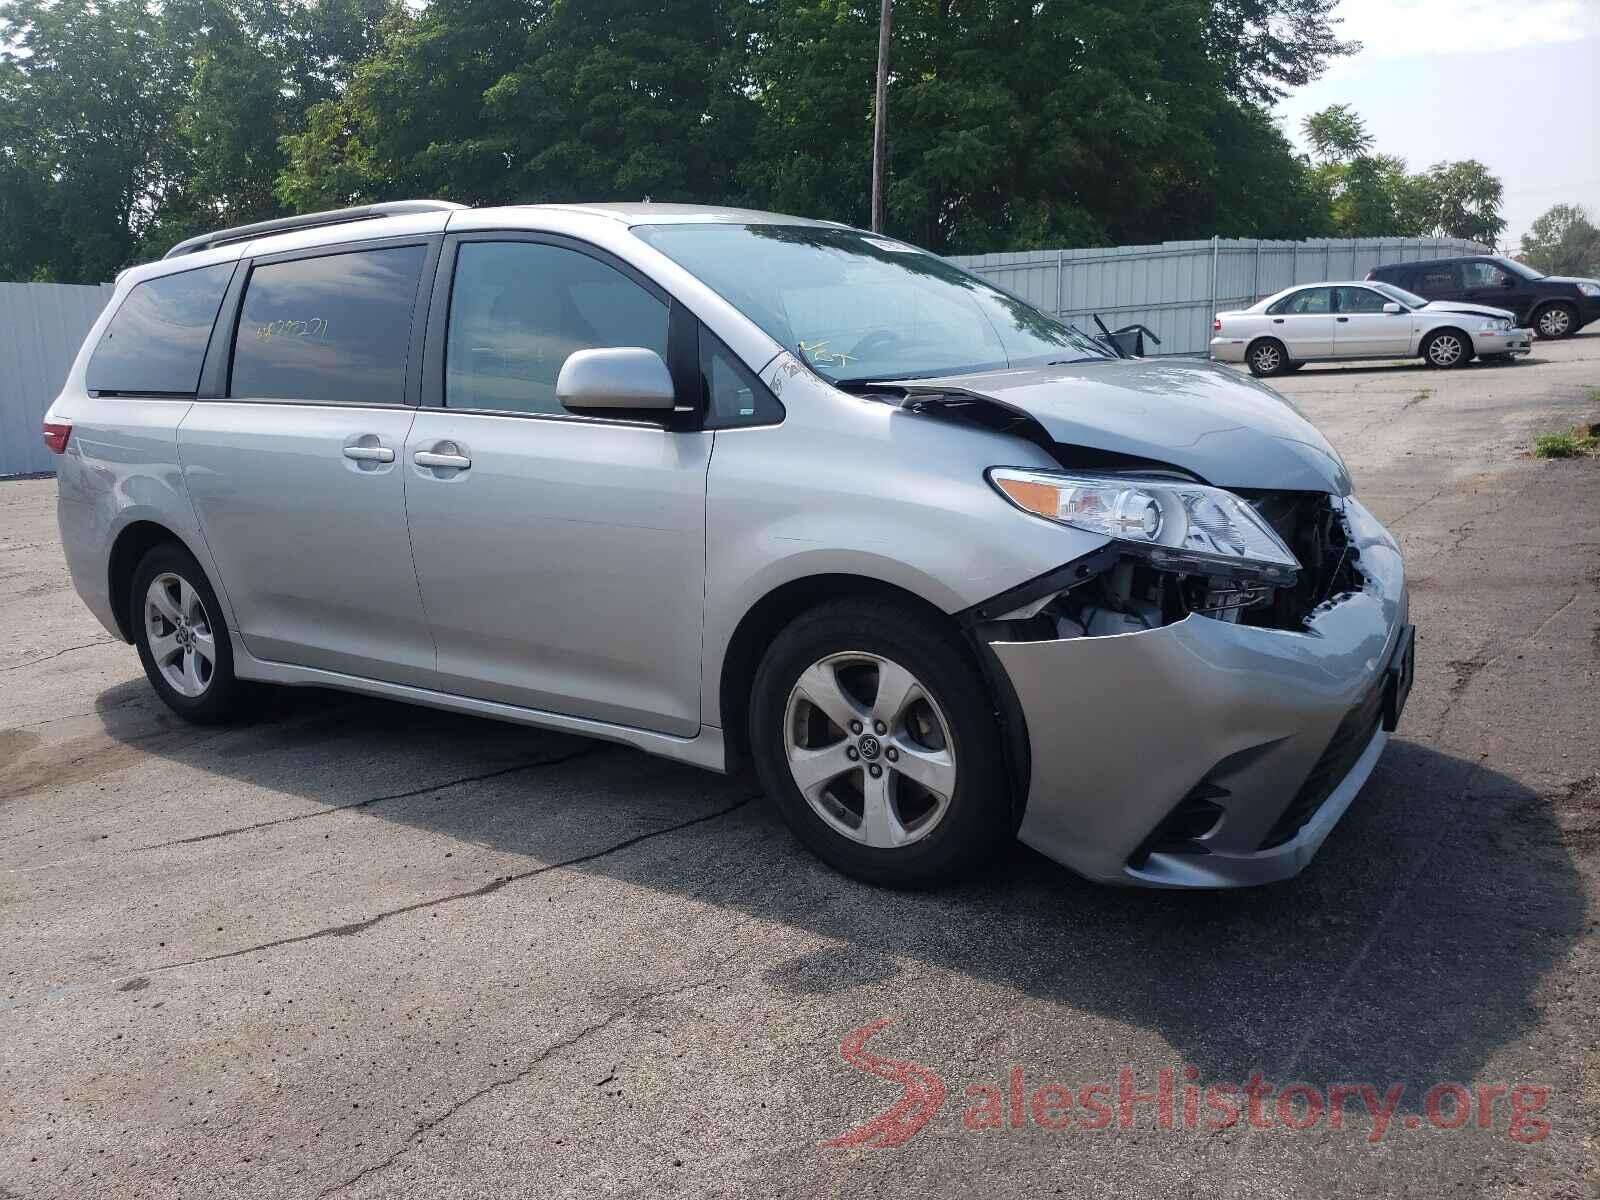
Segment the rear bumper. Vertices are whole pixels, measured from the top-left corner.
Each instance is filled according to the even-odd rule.
[[[1233,363],[1245,362],[1246,339],[1218,337],[1211,340],[1209,346],[1209,355],[1212,360]]]
[[[1346,517],[1366,580],[1365,589],[1318,610],[1303,633],[1255,628],[1195,616],[1159,629],[1121,635],[1036,642],[990,642],[1011,683],[1028,729],[1031,765],[1028,800],[1018,835],[1024,842],[1092,879],[1132,885],[1211,888],[1260,884],[1290,877],[1304,868],[1370,775],[1387,741],[1374,702],[1408,618],[1408,598],[1398,546],[1377,521],[1352,499]],[[1181,838],[1168,837],[1174,819],[1211,810]]]

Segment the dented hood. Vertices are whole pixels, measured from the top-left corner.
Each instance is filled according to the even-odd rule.
[[[901,382],[909,403],[939,394],[979,397],[1032,418],[1055,443],[1142,458],[1178,467],[1213,485],[1230,488],[1317,491],[1346,496],[1352,488],[1343,460],[1309,421],[1278,393],[1235,371],[1203,361],[1170,359],[1093,360],[1089,361]]]
[[[1486,317],[1492,319],[1502,319],[1515,320],[1515,313],[1509,310],[1474,303],[1443,301],[1432,301],[1425,305],[1421,311],[1428,312],[1448,312]]]

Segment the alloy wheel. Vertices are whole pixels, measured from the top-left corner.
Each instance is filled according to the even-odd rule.
[[[1257,370],[1263,374],[1270,374],[1277,370],[1281,362],[1281,355],[1275,345],[1266,344],[1257,348],[1254,353],[1254,360]]]
[[[1452,366],[1462,357],[1464,350],[1461,340],[1455,335],[1447,333],[1436,336],[1429,347],[1429,358],[1436,366],[1445,367]]]
[[[216,647],[212,624],[198,592],[186,579],[168,571],[154,578],[147,589],[144,606],[145,629],[152,659],[167,684],[182,696],[193,699],[203,696],[215,675]]]
[[[894,849],[916,842],[931,833],[947,815],[956,784],[957,768],[948,721],[929,692],[911,672],[891,660],[865,651],[830,655],[804,670],[790,692],[784,717],[784,748],[791,776],[812,810],[831,828],[850,840],[873,848]]]
[[[1538,331],[1541,336],[1549,338],[1557,338],[1565,335],[1570,327],[1571,315],[1564,307],[1554,306],[1544,310],[1540,315],[1538,321]]]

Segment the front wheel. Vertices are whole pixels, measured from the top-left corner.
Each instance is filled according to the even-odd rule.
[[[195,558],[180,546],[170,543],[151,548],[136,569],[129,599],[136,646],[149,681],[166,704],[181,717],[195,724],[217,724],[239,714],[249,696],[249,685],[235,678],[229,635],[218,599]]]
[[[862,600],[832,603],[797,618],[770,646],[756,675],[750,710],[751,752],[762,783],[795,835],[830,866],[866,882],[895,887],[928,887],[956,880],[989,860],[1010,837],[1009,794],[999,728],[982,675],[952,634],[909,606]]]
[[[1533,323],[1538,336],[1543,339],[1556,340],[1568,337],[1577,331],[1577,313],[1570,305],[1557,303],[1544,306],[1535,314]]]
[[[1449,369],[1461,366],[1471,359],[1473,352],[1464,334],[1451,329],[1437,331],[1428,337],[1422,348],[1422,354],[1428,366],[1440,369]]]

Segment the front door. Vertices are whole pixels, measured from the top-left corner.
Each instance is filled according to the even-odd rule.
[[[705,482],[713,434],[638,420],[588,419],[566,414],[555,397],[555,381],[567,354],[590,347],[642,346],[666,355],[669,323],[667,298],[596,252],[539,240],[473,238],[447,242],[439,287],[449,287],[444,337],[430,341],[425,401],[405,445],[405,491],[416,570],[437,649],[438,686],[453,693],[685,736],[698,732],[705,548]]]
[[[1519,317],[1525,317],[1531,307],[1532,293],[1527,281],[1489,260],[1474,260],[1463,264],[1463,284],[1462,299],[1472,303],[1511,311]]]
[[[1291,361],[1330,357],[1334,352],[1334,315],[1332,310],[1331,287],[1312,287],[1300,290],[1279,303],[1271,314],[1271,332],[1283,341]]]
[[[402,454],[416,409],[406,403],[412,322],[429,246],[422,243],[277,257],[253,264],[233,338],[231,380],[226,399],[196,401],[178,428],[179,453],[187,489],[249,652],[262,659],[413,685],[432,684],[433,649],[413,570],[404,506]]]
[[[1336,310],[1334,330],[1336,354],[1340,357],[1408,356],[1411,352],[1412,319],[1410,312],[1384,313],[1384,304],[1395,303],[1380,293],[1365,287],[1347,286],[1334,289]]]

